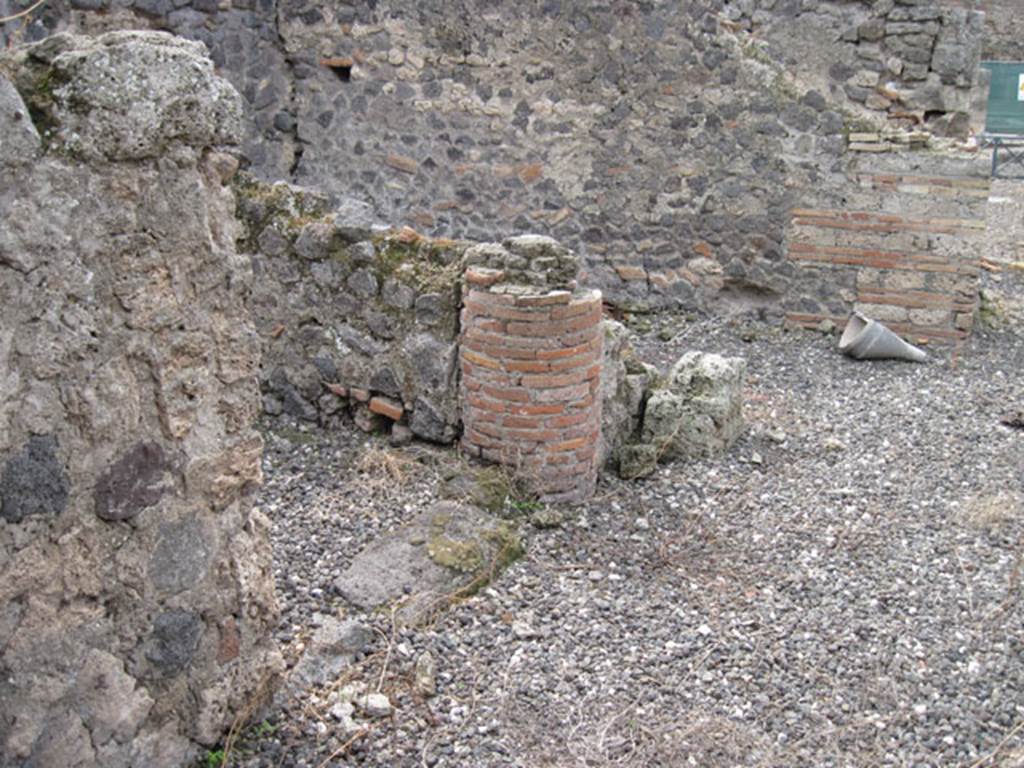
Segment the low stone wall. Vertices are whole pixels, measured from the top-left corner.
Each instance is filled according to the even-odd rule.
[[[787,260],[799,268],[796,284],[804,289],[792,292],[785,301],[786,319],[792,323],[813,328],[827,322],[841,327],[853,309],[880,321],[906,336],[949,342],[964,338],[972,327],[978,300],[978,279],[986,235],[986,211],[989,193],[986,159],[972,155],[960,159],[935,153],[904,153],[887,156],[874,156],[849,169],[846,185],[821,196],[821,207],[793,209],[787,239]]]
[[[462,255],[468,243],[425,238],[410,230],[392,231],[377,222],[366,205],[349,199],[332,206],[325,196],[282,183],[271,185],[244,178],[237,183],[239,216],[247,227],[239,246],[253,258],[255,278],[249,305],[262,341],[261,381],[265,411],[272,415],[283,413],[310,423],[329,426],[349,413],[364,430],[397,428],[427,440],[446,443],[456,438],[459,421],[455,370]]]
[[[270,185],[245,177],[236,182],[239,215],[246,226],[239,243],[252,257],[255,277],[249,303],[262,344],[260,376],[264,411],[331,428],[348,417],[366,431],[389,430],[397,441],[413,437],[449,444],[461,434],[463,445],[481,457],[515,465],[549,498],[584,498],[592,488],[596,474],[601,414],[599,388],[602,353],[600,292],[566,290],[579,271],[575,255],[548,237],[520,236],[496,245],[427,239],[410,230],[389,230],[378,224],[365,208],[350,200],[332,206],[324,196],[282,183]]]
[[[252,493],[261,480],[262,441],[251,425],[260,408],[256,376],[260,348],[243,300],[252,281],[248,263],[234,252],[233,196],[223,185],[238,163],[208,147],[237,140],[241,110],[237,94],[216,76],[200,45],[150,33],[108,35],[95,40],[63,36],[0,58],[0,326],[0,753],[5,766],[178,767],[196,757],[199,745],[215,745],[234,718],[264,694],[283,665],[270,637],[277,620],[267,522],[252,506]]]
[[[466,294],[460,352],[462,413],[464,421],[463,448],[473,454],[509,466],[546,501],[582,501],[592,494],[597,475],[601,429],[602,307],[600,291],[575,289],[576,266],[572,254],[549,238],[530,236],[508,239],[502,246],[487,243],[467,250]],[[526,267],[525,274],[507,266],[518,262]]]

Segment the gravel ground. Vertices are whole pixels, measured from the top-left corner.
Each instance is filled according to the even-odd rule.
[[[928,363],[854,362],[836,353],[834,338],[732,321],[675,326],[668,320],[636,341],[642,357],[666,365],[691,348],[741,355],[748,360],[747,433],[723,459],[667,465],[643,482],[604,478],[592,503],[566,512],[560,528],[526,529],[528,553],[489,587],[440,616],[430,627],[395,630],[387,615],[349,613],[330,584],[365,544],[424,510],[437,496],[438,478],[452,453],[431,448],[392,449],[355,431],[318,434],[279,428],[267,436],[266,481],[259,504],[273,520],[282,621],[278,637],[295,656],[323,613],[354,616],[374,628],[374,639],[343,678],[390,696],[391,716],[357,720],[361,730],[345,732],[330,714],[337,686],[276,710],[234,744],[232,766],[702,766],[1024,766],[1024,640],[1020,586],[1024,538],[1024,430],[1001,424],[1001,418],[1024,406],[1024,339],[1006,332],[979,334],[957,351],[939,351]],[[413,690],[414,663],[427,650],[437,662],[436,696],[426,698]]]

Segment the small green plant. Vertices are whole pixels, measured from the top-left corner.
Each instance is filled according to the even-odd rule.
[[[508,501],[508,506],[514,513],[521,514],[530,514],[541,511],[544,507],[542,503],[534,499],[522,498],[510,498]]]
[[[264,720],[252,727],[252,732],[254,736],[260,738],[272,735],[276,732],[277,727],[266,720]]]
[[[228,768],[229,762],[229,754],[233,752],[231,745],[226,743],[226,746],[213,750],[209,750],[200,758],[195,768]],[[258,723],[249,726],[241,734],[241,742],[246,743],[273,735],[278,727],[264,720]],[[243,753],[247,753],[247,748],[241,748]],[[230,735],[228,741],[232,741]]]

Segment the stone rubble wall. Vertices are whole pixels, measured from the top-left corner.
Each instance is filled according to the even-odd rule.
[[[238,245],[252,258],[255,277],[249,304],[262,344],[260,376],[264,411],[273,416],[283,413],[304,422],[329,427],[350,415],[366,431],[392,430],[396,437],[406,434],[445,444],[455,439],[459,423],[456,366],[462,254],[470,243],[425,238],[409,230],[392,230],[378,223],[366,205],[350,199],[332,206],[324,196],[283,183],[265,184],[248,177],[236,182],[239,218],[246,227]]]
[[[256,378],[260,347],[244,303],[253,278],[247,261],[236,254],[233,194],[225,185],[238,163],[210,146],[238,141],[242,105],[232,88],[216,77],[201,45],[157,34],[117,33],[94,39],[59,36],[0,57],[0,303],[0,692],[0,762],[9,766],[178,767],[218,741],[236,716],[266,693],[282,663],[270,636],[277,620],[267,520],[252,507],[252,493],[261,480],[262,440],[251,427],[260,407]]]
[[[985,42],[982,54],[983,60],[1008,61],[1024,61],[1024,20],[1018,0],[941,0],[943,8],[979,11],[985,14]]]
[[[285,180],[321,190],[330,198],[365,199],[382,220],[436,237],[487,241],[530,231],[555,237],[581,255],[584,282],[623,308],[679,307],[717,311],[751,311],[781,321],[784,298],[811,290],[784,254],[791,209],[815,209],[818,188],[831,185],[849,160],[845,136],[894,124],[962,136],[976,121],[983,84],[975,80],[981,55],[1013,48],[1014,0],[716,0],[612,6],[552,1],[537,6],[469,0],[378,1],[244,0],[74,0],[46,4],[25,28],[7,27],[4,34],[38,38],[61,28],[157,27],[206,43],[218,68],[242,93],[246,120],[242,147],[249,168],[263,178]]]
[[[972,90],[978,81],[978,68],[986,34],[984,13],[943,3],[914,0],[882,0],[878,3],[858,0],[814,0],[805,3],[782,0],[727,0],[723,14],[733,25],[767,40],[767,52],[795,75],[850,110],[874,112],[902,125],[925,126],[938,135],[965,136],[971,123]]]
[[[754,41],[738,39],[720,24],[721,1],[715,0],[616,7],[551,1],[539,7],[479,0],[406,2],[209,2],[205,0],[74,0],[69,7],[50,3],[25,34],[41,36],[58,27],[155,26],[207,43],[216,64],[244,97],[247,124],[243,147],[250,168],[264,178],[281,179],[322,190],[329,196],[369,200],[379,218],[429,235],[486,241],[531,231],[554,237],[581,255],[584,281],[623,307],[756,305],[768,312],[789,283],[783,256],[786,213],[841,157],[846,120],[826,94],[794,83],[771,65]]]
[[[464,424],[462,447],[470,453],[508,466],[545,501],[583,501],[593,493],[600,457],[602,400],[601,389],[603,341],[601,292],[576,288],[577,265],[572,253],[548,237],[524,236],[508,239],[502,244],[481,244],[468,251],[460,352],[462,413]]]
[[[332,193],[357,194],[371,201],[385,219],[435,235],[463,237],[484,241],[530,231],[552,236],[581,255],[583,281],[624,307],[711,306],[723,291],[743,294],[751,284],[770,292],[784,287],[774,268],[781,259],[782,216],[789,203],[787,156],[839,152],[843,118],[813,97],[801,105],[799,93],[787,94],[772,71],[719,31],[715,16],[703,2],[628,13],[591,5],[547,4],[539,17],[525,5],[429,2],[416,5],[381,4],[368,16],[358,11],[349,31],[340,33],[327,8],[322,23],[290,19],[284,27],[293,51],[306,62],[309,76],[296,84],[293,102],[304,148],[294,178]],[[705,279],[708,268],[721,270],[724,277]],[[348,168],[341,176],[327,169]]]

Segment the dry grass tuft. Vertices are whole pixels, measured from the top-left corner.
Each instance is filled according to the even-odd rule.
[[[685,768],[690,765],[705,768],[734,768],[741,765],[756,768],[790,764],[787,757],[756,724],[746,723],[708,712],[694,711],[670,711],[646,709],[635,702],[612,708],[609,702],[588,697],[576,707],[560,736],[537,732],[532,745],[524,745],[531,754],[532,764],[549,768]],[[518,712],[518,719],[529,717],[535,721],[537,713]]]
[[[415,459],[398,450],[378,445],[373,445],[363,450],[354,465],[354,470],[360,477],[360,487],[372,497],[386,500],[400,498],[405,492],[405,486],[412,478],[417,477],[426,471],[426,467]]]
[[[1004,490],[993,493],[981,493],[968,498],[964,504],[961,514],[964,523],[974,528],[993,530],[1006,524],[1024,519],[1024,497],[1020,493]]]

